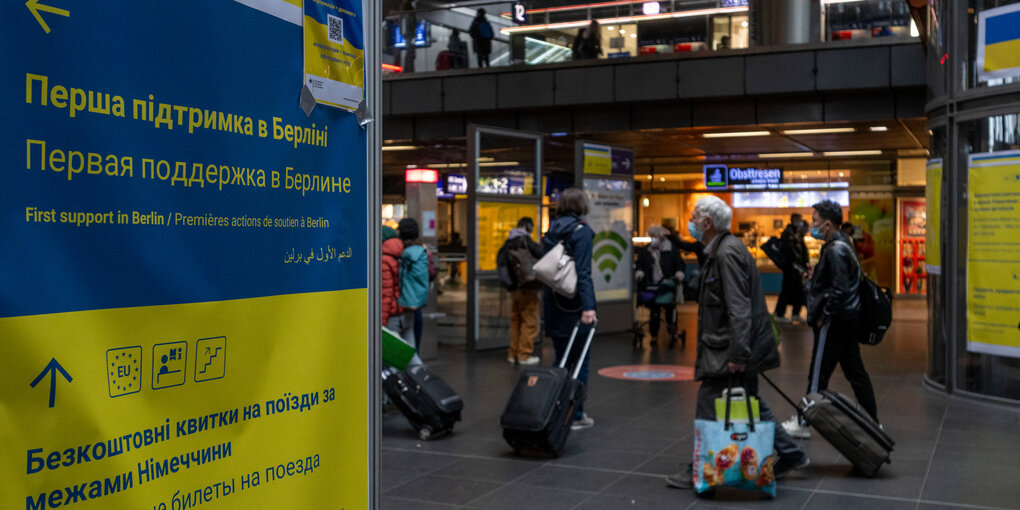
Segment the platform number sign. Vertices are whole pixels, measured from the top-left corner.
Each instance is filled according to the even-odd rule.
[[[525,6],[523,2],[513,2],[513,21],[519,25],[523,25],[527,23],[526,16],[526,10]]]

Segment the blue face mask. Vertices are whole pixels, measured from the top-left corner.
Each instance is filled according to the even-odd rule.
[[[692,237],[694,237],[700,243],[704,234],[698,230],[696,225],[693,220],[689,220],[688,226],[688,230]]]
[[[819,228],[815,227],[812,226],[810,229],[810,233],[811,237],[816,239],[819,240],[823,240],[824,238],[822,233]]]

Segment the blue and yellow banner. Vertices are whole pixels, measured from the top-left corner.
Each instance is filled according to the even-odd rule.
[[[1020,3],[997,8],[981,11],[978,16],[977,67],[980,80],[986,80],[1020,75]]]
[[[1008,357],[1020,358],[1020,150],[994,153],[972,154],[969,159],[967,253],[967,351]]]
[[[316,109],[308,116],[298,108],[303,34],[296,4],[283,0],[186,0],[171,2],[33,0],[1,3],[3,69],[0,73],[0,159],[0,413],[0,508],[191,508],[368,508],[369,464],[367,306],[367,137],[351,113],[331,108]]]
[[[363,98],[364,80],[364,42],[361,11],[361,0],[304,0],[304,50],[305,82],[317,102],[350,110],[356,109]]]

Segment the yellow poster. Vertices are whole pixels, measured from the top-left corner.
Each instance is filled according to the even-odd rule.
[[[3,342],[2,357],[19,361],[0,370],[0,384],[5,389],[0,414],[0,447],[7,459],[0,468],[2,508],[53,508],[59,505],[87,509],[150,508],[319,508],[328,500],[337,508],[357,508],[366,502],[368,441],[348,438],[364,438],[368,419],[363,388],[367,370],[345,371],[340,359],[368,359],[366,342],[324,342],[343,329],[352,338],[366,338],[365,321],[342,319],[366,316],[364,289],[215,302],[74,312],[0,319],[0,331],[6,337],[35,338],[37,342]],[[272,316],[287,316],[287,321],[266,322]]]
[[[538,206],[534,204],[528,204],[481,202],[477,204],[478,217],[478,271],[493,271],[497,269],[496,257],[499,250],[507,238],[509,231],[515,227],[519,219],[523,217],[530,217],[538,224]],[[533,238],[537,241],[537,228],[532,234]]]
[[[940,227],[942,190],[942,159],[934,159],[927,162],[926,175],[926,202],[927,206],[926,231],[926,271],[930,274],[941,274],[941,234]]]
[[[1020,357],[1020,151],[974,154],[969,159],[967,276],[968,292],[968,351],[1010,357]]]

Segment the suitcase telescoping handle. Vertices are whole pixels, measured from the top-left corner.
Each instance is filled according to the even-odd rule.
[[[774,388],[790,405],[794,407],[799,415],[802,411],[801,407],[796,404],[793,400],[788,397],[786,393],[781,390],[764,372],[759,375],[765,379],[768,384]]]
[[[571,377],[575,380],[578,376],[585,357],[589,351],[596,328],[597,320],[591,323],[585,344],[575,365]],[[581,325],[579,320],[573,330],[565,350],[564,356],[560,361],[559,368],[565,368],[567,361],[570,356],[576,336]]]

